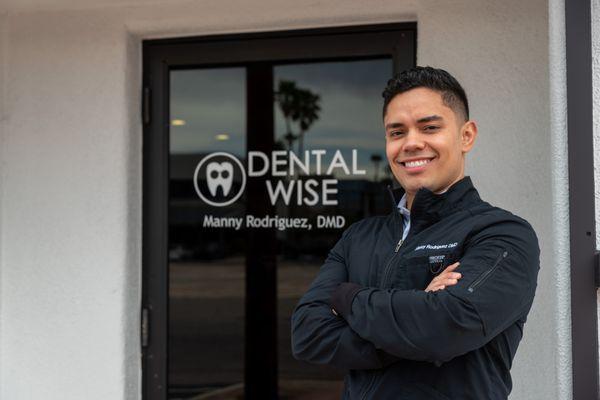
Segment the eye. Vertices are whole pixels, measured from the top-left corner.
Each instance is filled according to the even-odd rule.
[[[393,131],[388,134],[392,137],[398,136],[404,134],[404,132],[402,131]]]
[[[425,126],[423,130],[428,131],[433,131],[439,129],[439,127],[437,126],[431,125],[427,125],[429,126]]]

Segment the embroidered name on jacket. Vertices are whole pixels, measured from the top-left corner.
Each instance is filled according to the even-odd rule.
[[[452,242],[454,243],[442,244],[432,244],[420,245],[415,248],[414,251],[423,250],[433,250],[444,249],[453,248],[457,246],[459,242]]]

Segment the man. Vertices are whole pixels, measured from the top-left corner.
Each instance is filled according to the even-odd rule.
[[[465,156],[473,147],[477,134],[477,125],[470,120],[467,98],[460,84],[446,71],[429,67],[416,67],[391,78],[384,92],[384,122],[388,163],[401,188],[390,190],[395,207],[390,215],[367,218],[351,225],[332,249],[318,275],[298,304],[292,317],[292,344],[294,357],[310,362],[333,365],[347,370],[343,399],[452,399],[461,400],[506,399],[512,388],[510,369],[536,289],[539,264],[538,238],[527,221],[481,200],[469,177],[464,175]]]

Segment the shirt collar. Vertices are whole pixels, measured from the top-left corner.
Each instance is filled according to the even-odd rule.
[[[407,196],[405,192],[398,204],[398,210],[399,208],[401,214],[405,217],[410,218],[410,211],[406,206],[407,200]]]
[[[407,195],[405,192],[402,197],[398,203],[398,207],[402,215],[407,216],[405,217],[410,217],[410,210],[406,207],[407,203]],[[449,188],[446,188],[445,190],[438,193],[436,194],[442,194],[448,191]]]
[[[465,176],[449,187],[444,193],[436,194],[425,188],[419,189],[415,195],[410,212],[412,224],[427,226],[435,222],[456,211],[472,206],[476,203],[481,201],[477,191],[474,187],[469,176]],[[396,199],[404,197],[405,193],[404,189],[400,186],[395,188],[388,186],[391,195],[395,206],[400,210],[400,202]],[[406,204],[402,203],[405,208]]]

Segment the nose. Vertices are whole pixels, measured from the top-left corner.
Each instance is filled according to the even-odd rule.
[[[402,147],[404,152],[411,153],[417,151],[424,150],[425,144],[421,137],[419,133],[413,130],[409,130],[409,131],[405,137],[405,140]]]

